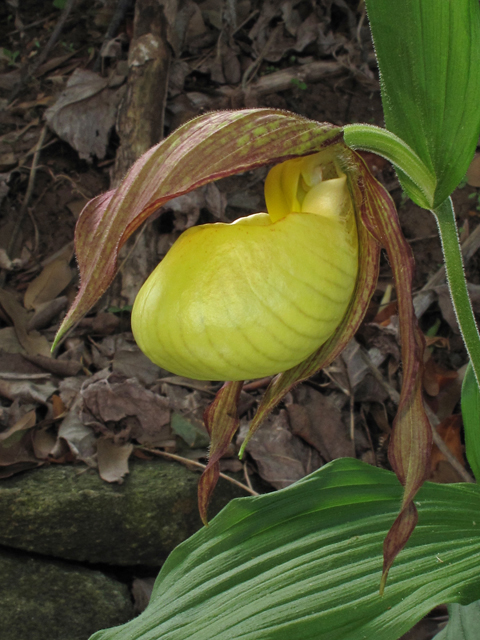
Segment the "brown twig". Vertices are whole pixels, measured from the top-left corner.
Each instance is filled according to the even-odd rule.
[[[26,194],[24,198],[13,230],[7,246],[7,253],[10,258],[15,248],[18,238],[28,207],[33,191],[38,164],[40,155],[47,130],[47,126],[45,125],[41,133],[38,141],[35,150],[29,177]],[[6,275],[3,271],[0,275],[0,287],[3,287]]]
[[[244,73],[242,78],[241,85],[242,89],[245,90],[248,84],[252,81],[254,76],[258,70],[265,57],[268,53],[275,40],[283,27],[282,25],[277,25],[272,31],[265,45],[255,61],[248,67]]]
[[[247,485],[248,486],[250,490],[252,495],[258,495],[258,493],[254,491],[248,472],[247,464],[248,463],[244,462],[243,467],[244,475]]]
[[[16,224],[9,241],[7,251],[10,256],[15,247],[21,227],[27,211],[33,191],[40,154],[47,131],[47,126],[45,125],[42,130],[35,149],[26,192],[25,196],[23,200]]]
[[[151,449],[144,447],[136,447],[145,452],[176,461],[188,466],[190,465],[198,468],[202,470],[206,469],[206,465],[190,459],[167,452],[155,449]],[[250,487],[245,485],[225,474],[219,473],[220,477],[228,481],[254,496],[260,495]]]
[[[45,47],[36,60],[29,75],[33,75],[38,68],[43,64],[56,43],[74,6],[76,0],[67,0],[65,5],[53,31]]]
[[[102,46],[94,65],[93,70],[96,72],[100,72],[102,65],[102,50],[104,45],[114,37],[130,6],[133,0],[118,0],[117,5],[107,30],[103,39]]]
[[[45,47],[28,71],[27,69],[22,70],[22,77],[21,81],[13,90],[8,99],[8,104],[12,103],[19,94],[23,87],[34,75],[37,70],[44,62],[52,49],[55,45],[75,4],[76,0],[67,0],[66,4],[54,29]]]

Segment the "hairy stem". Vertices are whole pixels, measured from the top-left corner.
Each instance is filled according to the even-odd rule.
[[[453,205],[451,198],[447,198],[443,203],[433,210],[437,223],[441,240],[445,263],[448,285],[459,327],[463,337],[465,345],[471,361],[477,382],[480,387],[480,337],[471,304],[465,276]]]

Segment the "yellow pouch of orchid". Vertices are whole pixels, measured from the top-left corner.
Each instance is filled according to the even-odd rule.
[[[345,176],[326,151],[311,156],[289,160],[273,168],[266,177],[265,194],[268,213],[260,213],[239,219],[231,224],[216,223],[194,227],[183,233],[144,284],[136,299],[132,313],[132,327],[136,341],[144,353],[154,362],[175,374],[197,379],[220,380],[241,380],[263,377],[284,371],[303,361],[331,336],[344,316],[354,290],[358,267],[358,254],[355,215]]]

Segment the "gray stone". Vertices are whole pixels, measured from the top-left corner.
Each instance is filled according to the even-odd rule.
[[[97,571],[87,569],[59,561],[52,561],[37,557],[33,558],[24,554],[18,555],[0,549],[0,635],[3,640],[86,640],[97,630],[124,623],[133,617],[133,607],[127,586]]]
[[[39,553],[65,559],[119,565],[160,565],[174,548],[201,527],[197,506],[197,486],[199,474],[191,471],[181,464],[158,459],[154,461],[131,461],[129,474],[122,485],[106,483],[100,479],[96,471],[82,466],[54,465],[37,469],[0,481],[0,545]],[[231,498],[245,495],[241,490],[225,480],[220,480],[209,514],[212,518]]]

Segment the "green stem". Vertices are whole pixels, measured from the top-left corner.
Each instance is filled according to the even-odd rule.
[[[408,189],[408,194],[417,204],[423,208],[429,209],[433,206],[436,183],[435,177],[413,150],[400,138],[387,130],[372,125],[354,124],[343,127],[345,143],[351,148],[373,152],[385,158],[404,174],[403,179],[404,186]]]
[[[447,198],[444,202],[437,207],[433,212],[436,218],[442,245],[449,288],[459,327],[463,337],[466,348],[470,358],[477,382],[480,387],[480,337],[472,308],[466,281],[462,256],[458,236],[454,210],[451,198]]]

